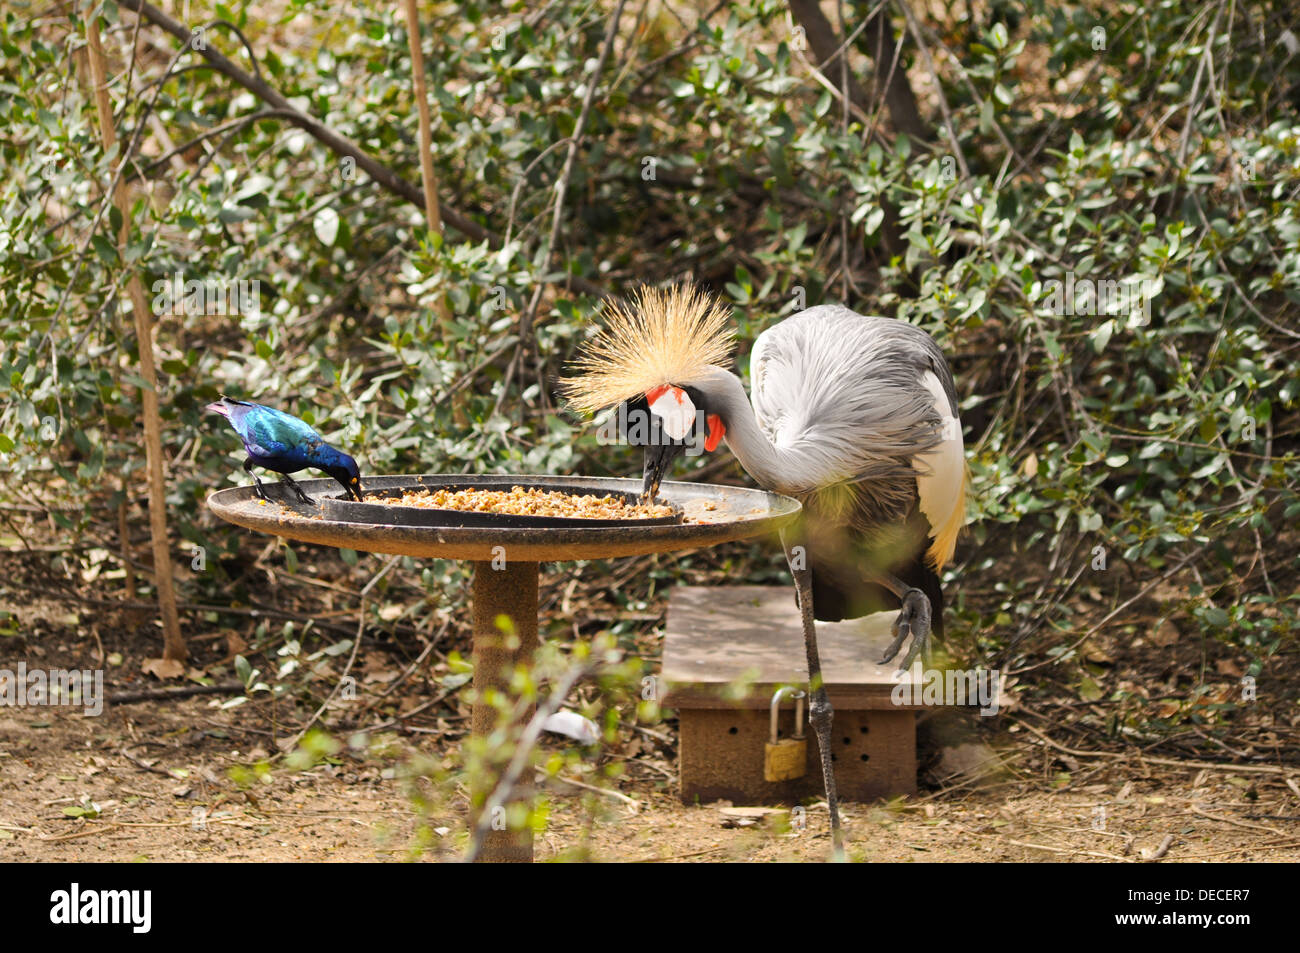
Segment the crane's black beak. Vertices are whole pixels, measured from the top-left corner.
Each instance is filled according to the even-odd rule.
[[[675,459],[687,448],[685,443],[646,445],[644,453],[643,486],[643,498],[648,501],[653,501],[664,477],[670,473]]]

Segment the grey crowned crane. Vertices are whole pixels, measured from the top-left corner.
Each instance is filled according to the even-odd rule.
[[[591,413],[620,405],[626,421],[648,416],[648,426],[626,428],[644,444],[644,489],[653,496],[676,457],[692,446],[710,451],[724,440],[749,475],[762,487],[799,498],[805,509],[799,528],[782,535],[801,610],[811,685],[810,718],[818,739],[836,853],[842,851],[830,745],[832,710],[821,677],[813,620],[836,621],[890,608],[900,608],[882,664],[892,661],[910,635],[912,642],[900,668],[906,670],[927,647],[931,629],[942,637],[940,570],[951,559],[964,518],[967,475],[954,380],[941,351],[925,331],[896,319],[861,315],[839,305],[815,306],[785,319],[759,335],[751,353],[752,404],[739,377],[727,369],[733,345],[729,308],[689,286],[665,290],[642,288],[631,303],[611,305],[605,327],[587,343],[561,390],[576,409]]]

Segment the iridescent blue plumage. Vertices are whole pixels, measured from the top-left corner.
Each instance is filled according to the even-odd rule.
[[[258,496],[266,498],[261,482],[251,470],[254,465],[282,474],[284,480],[303,502],[312,502],[288,474],[311,468],[327,473],[342,485],[350,498],[361,499],[358,466],[352,457],[327,444],[313,428],[301,419],[267,406],[223,397],[219,402],[208,405],[206,409],[226,417],[241,439],[248,455],[243,468],[256,480]]]

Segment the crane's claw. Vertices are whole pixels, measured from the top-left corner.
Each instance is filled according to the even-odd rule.
[[[910,634],[912,642],[899,670],[907,672],[915,659],[927,651],[931,625],[931,606],[928,598],[920,589],[910,588],[903,595],[901,609],[891,628],[895,638],[887,649],[879,664],[888,664],[897,654]]]

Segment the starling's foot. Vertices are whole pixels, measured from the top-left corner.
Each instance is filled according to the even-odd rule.
[[[288,485],[296,495],[299,501],[305,504],[314,505],[315,501],[310,498],[296,481],[291,478],[287,473],[282,476],[282,482]]]
[[[915,659],[927,650],[931,625],[931,606],[928,598],[920,589],[910,588],[902,595],[902,607],[891,628],[894,635],[894,640],[887,649],[879,664],[888,664],[896,655],[910,634],[913,643],[900,666],[900,671],[908,670]]]
[[[262,481],[253,470],[254,465],[254,461],[251,457],[245,459],[242,468],[255,480],[255,495],[263,501],[270,501],[265,491]]]

